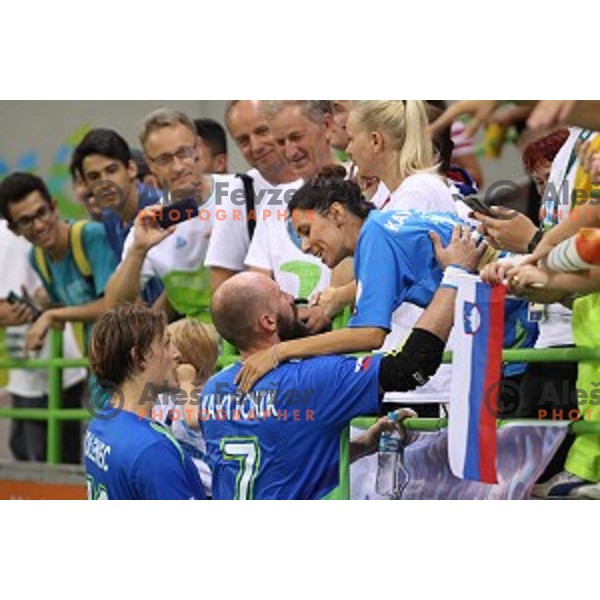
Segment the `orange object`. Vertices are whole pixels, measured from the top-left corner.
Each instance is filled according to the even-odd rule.
[[[582,260],[591,265],[600,265],[600,228],[582,228],[576,235],[575,243],[577,252]]]

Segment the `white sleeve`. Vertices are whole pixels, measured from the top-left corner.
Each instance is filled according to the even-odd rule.
[[[245,261],[246,266],[272,271],[274,270],[269,249],[269,230],[266,220],[259,219]]]
[[[218,267],[235,271],[244,271],[244,264],[250,241],[247,226],[245,205],[240,203],[234,204],[228,195],[224,195],[221,201],[213,207],[214,215],[213,227],[206,255],[205,266],[210,267]]]

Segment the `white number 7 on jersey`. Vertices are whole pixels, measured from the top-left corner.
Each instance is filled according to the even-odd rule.
[[[239,462],[239,470],[236,480],[236,488],[235,499],[250,500],[253,498],[253,493],[254,481],[258,473],[260,465],[260,446],[256,437],[228,437],[221,440],[220,449],[225,460],[235,460]]]

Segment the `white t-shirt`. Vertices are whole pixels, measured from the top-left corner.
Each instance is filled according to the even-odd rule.
[[[216,213],[220,209],[219,218],[225,218],[224,208],[226,192],[235,189],[237,182],[230,176],[212,175],[213,183],[212,194],[200,208],[198,216],[178,224],[174,233],[149,251],[143,264],[141,274],[143,284],[151,277],[163,278],[173,271],[192,271],[203,265],[216,218]],[[124,260],[134,240],[133,228],[125,241],[122,260]]]
[[[451,191],[442,178],[432,174],[416,174],[408,177],[391,195],[391,200],[383,207],[383,211],[394,210],[416,210],[422,212],[449,212],[456,213],[456,207]],[[442,365],[426,385],[409,392],[399,393],[389,393],[385,395],[384,401],[408,403],[449,402],[452,365]],[[381,350],[386,351],[394,350],[401,346],[409,336],[414,326],[424,311],[420,307],[404,302],[392,315],[392,329],[386,338]],[[451,348],[450,341],[447,348]]]
[[[15,236],[8,228],[6,221],[0,219],[0,298],[5,300],[11,291],[21,296],[23,285],[31,297],[43,285],[29,260],[31,244],[19,236]],[[20,369],[10,369],[9,382],[6,389],[12,394],[30,398],[39,397],[48,393],[48,371],[43,369],[28,370]],[[10,355],[16,358],[23,358],[25,338],[29,326],[6,327],[6,342]],[[71,326],[66,325],[63,337],[63,357],[68,358],[81,358],[81,354],[74,337]],[[86,378],[86,370],[82,368],[63,370],[63,389],[69,388]],[[49,336],[47,336],[42,349],[36,358],[49,358]]]
[[[207,267],[218,267],[234,271],[244,271],[246,257],[250,244],[247,222],[245,195],[235,200],[230,196],[223,198],[222,208],[225,212],[226,217],[215,221],[212,235],[205,262]],[[255,195],[255,211],[258,225],[261,220],[283,219],[287,209],[287,205],[294,191],[300,187],[301,180],[288,184],[274,185],[267,181],[257,169],[251,169],[247,173],[253,180]],[[243,190],[243,184],[240,178],[234,177],[237,188]]]
[[[263,216],[268,209],[272,214],[267,218],[258,220],[256,229],[245,260],[245,266],[272,271],[274,279],[282,289],[295,297],[308,299],[313,294],[327,289],[330,284],[331,270],[316,257],[302,252],[299,246],[299,238],[295,233],[288,218],[277,211],[285,209],[292,193],[302,185],[302,180],[278,186],[281,191],[280,197],[285,198],[283,206],[263,204]],[[254,169],[258,175],[252,172],[257,189],[265,189],[266,180]]]
[[[272,271],[274,280],[278,283],[281,289],[297,298],[309,299],[314,293],[322,291],[330,287],[331,271],[319,258],[303,253],[293,239],[297,238],[288,219],[271,219],[258,222],[245,262],[247,266]]]
[[[570,192],[573,188],[576,173],[579,161],[574,162],[568,172],[569,161],[578,138],[582,130],[576,127],[572,127],[569,136],[555,157],[551,169],[547,186],[553,185],[555,190],[559,192],[560,201],[559,222],[568,219],[570,210],[570,201],[563,202],[564,198],[570,198]],[[572,329],[572,311],[559,303],[546,305],[545,312],[545,317],[539,324],[539,335],[535,347],[542,348],[574,344]],[[569,192],[568,196],[563,196],[564,185]]]
[[[410,209],[422,212],[449,212],[456,213],[455,201],[450,188],[444,179],[434,174],[424,173],[418,173],[407,177],[402,183],[390,196],[390,202],[384,206],[384,210]]]

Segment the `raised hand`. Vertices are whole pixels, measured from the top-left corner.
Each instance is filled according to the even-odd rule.
[[[429,235],[433,245],[437,261],[442,270],[451,265],[457,265],[462,267],[469,271],[475,271],[487,247],[485,242],[477,243],[477,240],[473,237],[471,227],[458,225],[454,227],[450,242],[445,248],[442,244],[441,239],[437,233],[431,231]]]
[[[154,205],[142,209],[136,218],[134,225],[134,248],[139,251],[146,252],[151,248],[157,245],[173,233],[176,228],[175,224],[165,229],[160,228],[159,224],[159,220],[161,213],[164,208],[162,205]]]
[[[479,129],[488,119],[494,111],[499,101],[495,100],[461,100],[451,105],[430,127],[431,133],[436,133],[450,126],[457,119],[462,116],[471,116],[471,119],[465,131],[465,137],[473,137]]]

